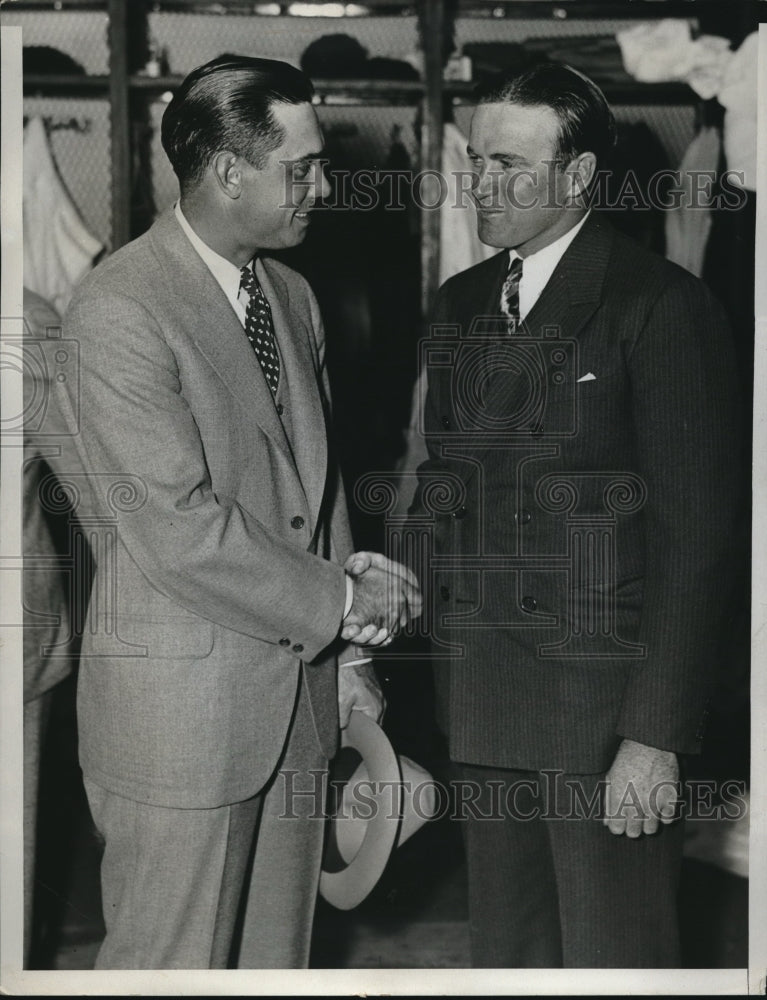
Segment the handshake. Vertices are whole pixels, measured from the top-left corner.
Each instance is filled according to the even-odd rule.
[[[404,566],[378,553],[359,552],[351,555],[345,565],[346,572],[353,580],[353,599],[351,607],[342,624],[341,637],[358,645],[377,646],[390,643],[399,629],[420,615],[422,610],[422,598],[418,582],[414,574]]]

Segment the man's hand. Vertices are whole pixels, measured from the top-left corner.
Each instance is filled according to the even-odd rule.
[[[354,579],[354,594],[352,606],[344,622],[341,634],[345,640],[354,640],[356,645],[382,645],[390,642],[398,627],[404,627],[408,622],[421,614],[422,599],[417,580],[410,570],[378,553],[360,552],[350,556],[345,565],[346,572]]]
[[[396,562],[377,552],[362,551],[351,554],[345,564],[345,570],[353,577],[361,575],[372,566],[385,570],[405,580],[418,596],[420,602],[420,590],[418,581],[414,573],[403,564]]]
[[[659,823],[668,824],[674,821],[675,806],[680,794],[678,761],[675,753],[655,748],[624,738],[606,778],[606,813],[603,821],[613,835],[625,834],[631,838],[656,833]]]
[[[338,700],[340,729],[347,728],[353,710],[361,711],[377,722],[381,720],[385,707],[385,699],[371,664],[340,664],[338,671]]]

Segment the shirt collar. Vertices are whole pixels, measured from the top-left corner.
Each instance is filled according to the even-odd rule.
[[[196,251],[208,268],[235,310],[239,295],[241,275],[239,268],[210,248],[197,234],[192,228],[182,211],[179,200],[174,207],[174,211],[183,231]]]
[[[582,227],[591,213],[590,208],[579,222],[555,241],[523,259],[523,278],[536,272],[541,273],[547,272],[551,275],[559,261]],[[510,263],[521,256],[512,248],[509,252],[509,259]]]

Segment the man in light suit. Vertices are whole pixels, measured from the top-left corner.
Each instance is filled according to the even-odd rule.
[[[469,140],[480,239],[502,252],[447,281],[438,294],[427,357],[429,386],[424,419],[429,458],[419,469],[420,488],[410,515],[435,537],[430,589],[439,715],[459,774],[468,863],[472,959],[475,966],[674,966],[679,960],[675,905],[683,827],[674,817],[680,756],[698,751],[732,573],[730,553],[738,517],[736,385],[732,346],[722,310],[699,280],[615,232],[587,202],[599,168],[605,168],[615,136],[613,116],[594,83],[566,67],[547,65],[495,81],[479,94]],[[451,510],[433,487],[439,480],[454,494]]]
[[[65,336],[78,342],[81,374],[61,388],[88,475],[89,512],[82,522],[94,544],[97,567],[83,647],[78,699],[80,758],[94,820],[105,841],[101,886],[107,935],[96,962],[99,968],[301,967],[307,965],[323,838],[321,785],[328,763],[352,708],[380,717],[383,701],[369,663],[346,640],[379,645],[419,607],[417,590],[405,571],[377,556],[371,569],[352,580],[342,566],[353,551],[339,472],[328,449],[329,405],[322,324],[313,294],[303,278],[267,255],[303,240],[315,200],[326,191],[320,133],[308,78],[285,63],[223,56],[189,74],[162,118],[162,142],[180,182],[181,200],[144,235],[113,255],[80,285],[65,318]]]

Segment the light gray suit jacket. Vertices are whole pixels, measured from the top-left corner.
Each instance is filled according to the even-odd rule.
[[[327,757],[335,752],[338,726],[335,646],[345,601],[345,574],[339,563],[352,549],[341,479],[327,448],[329,409],[322,326],[315,298],[303,278],[275,260],[259,260],[256,271],[270,303],[282,359],[280,417],[251,346],[226,297],[169,211],[143,236],[114,254],[81,283],[65,318],[65,335],[79,342],[80,378],[59,385],[88,475],[85,525],[98,562],[83,649],[78,698],[81,763],[87,778],[138,802],[203,809],[248,798],[265,784],[277,764],[289,726],[303,663],[317,738]]]

